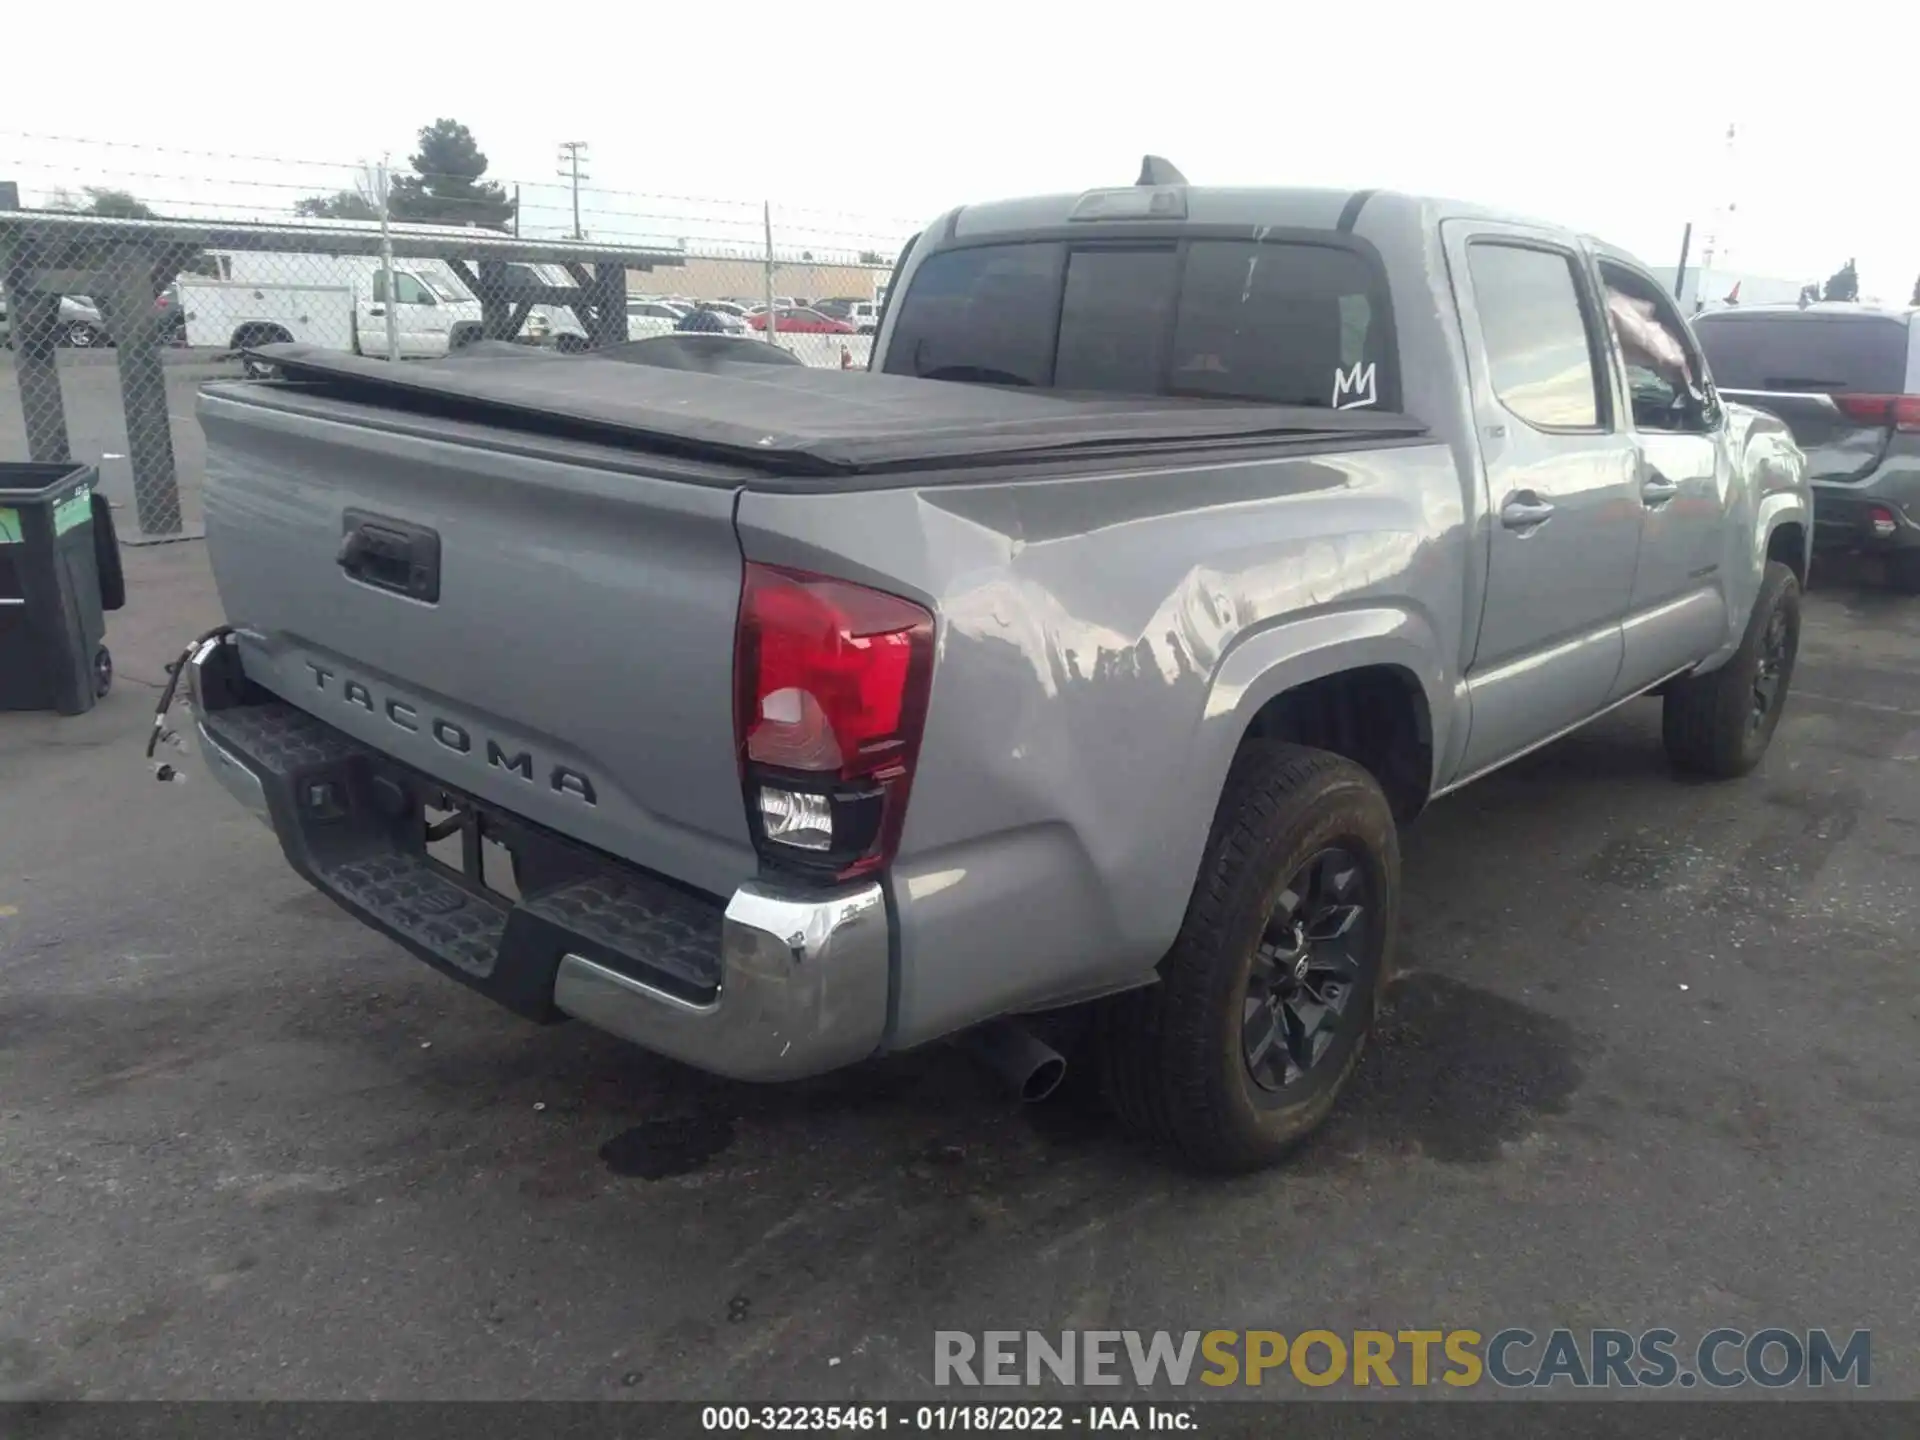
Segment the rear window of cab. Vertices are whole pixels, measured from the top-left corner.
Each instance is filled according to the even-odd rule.
[[[918,267],[902,299],[883,368],[894,374],[1071,391],[1180,396],[1329,408],[1399,408],[1399,390],[1385,282],[1375,262],[1344,243],[1213,239],[1170,242],[1032,241],[984,244],[935,252]]]

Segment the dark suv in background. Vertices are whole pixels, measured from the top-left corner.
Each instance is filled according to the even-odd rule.
[[[1693,325],[1723,396],[1768,410],[1787,422],[1806,455],[1815,496],[1816,547],[1886,553],[1892,579],[1905,590],[1920,594],[1920,311],[1825,301],[1814,305],[1733,307],[1694,317]]]

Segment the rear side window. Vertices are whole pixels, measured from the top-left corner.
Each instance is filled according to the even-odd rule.
[[[1373,288],[1369,265],[1355,252],[1323,246],[1245,242],[1201,242],[1191,246],[1173,345],[1173,377],[1178,393],[1277,400],[1289,404],[1351,408],[1370,405],[1397,408],[1398,397],[1381,398],[1394,365],[1383,294]]]
[[[941,251],[921,265],[901,301],[885,368],[892,373],[1097,392],[1177,395],[1318,407],[1399,406],[1397,375],[1385,284],[1374,263],[1350,248],[1313,243],[1197,240],[1182,244],[1014,243]]]
[[[1906,322],[1894,316],[1820,314],[1815,312],[1741,315],[1723,312],[1694,318],[1694,328],[1716,383],[1724,389],[1787,392],[1896,394],[1905,392],[1909,340]]]
[[[1467,248],[1474,300],[1480,319],[1492,387],[1499,401],[1518,418],[1540,428],[1591,428],[1599,425],[1601,411],[1593,346],[1575,282],[1572,257],[1561,252],[1477,240]]]

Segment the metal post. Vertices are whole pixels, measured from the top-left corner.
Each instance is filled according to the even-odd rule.
[[[125,243],[108,255],[107,283],[94,298],[103,306],[104,318],[115,340],[115,360],[122,402],[138,526],[145,537],[180,535],[184,529],[171,431],[153,277],[155,257],[143,247]]]
[[[515,238],[519,238],[521,233],[520,228],[521,191],[520,184],[516,182],[514,189],[513,218],[513,228],[512,232]]]
[[[31,288],[31,274],[24,267],[7,271],[4,293],[11,318],[14,365],[30,460],[42,463],[65,462],[71,458],[56,356],[60,301],[59,295]]]
[[[583,175],[580,168],[583,150],[587,148],[588,142],[575,140],[560,143],[564,168],[559,171],[562,178],[569,179],[572,192],[573,225],[572,238],[578,240],[584,238],[580,216],[579,188],[582,179],[591,177]]]
[[[398,343],[396,306],[398,289],[390,229],[390,188],[387,158],[384,154],[378,170],[378,188],[380,203],[381,258],[384,269],[386,298],[384,305],[386,337],[386,357],[391,363],[398,360]]]
[[[764,301],[766,308],[766,322],[765,337],[768,343],[777,345],[777,314],[774,307],[774,255],[771,219],[770,202],[763,201],[763,215],[765,242],[764,277]]]
[[[1689,221],[1684,228],[1679,260],[1676,270],[1673,293],[1677,303],[1682,302],[1691,240],[1692,225]]]

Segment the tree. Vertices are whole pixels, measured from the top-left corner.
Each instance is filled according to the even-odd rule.
[[[153,210],[128,191],[109,187],[88,186],[83,188],[89,202],[85,207],[85,212],[106,218],[120,219],[151,220],[159,218]]]
[[[500,185],[480,180],[489,164],[466,125],[444,117],[418,131],[419,151],[409,158],[417,175],[396,177],[392,182],[390,204],[394,218],[449,225],[477,225],[503,229],[512,221],[514,205]]]
[[[330,195],[305,197],[295,203],[294,210],[296,215],[309,218],[359,220],[374,220],[379,218],[379,211],[376,203],[358,190],[342,190]]]
[[[1810,304],[1818,301],[1821,297],[1819,283],[1815,283],[1802,286],[1798,298],[1798,303],[1802,309]]]
[[[858,263],[862,265],[876,266],[888,264],[886,258],[879,252],[872,250],[861,250],[859,254]]]
[[[1920,278],[1917,278],[1915,284],[1912,296],[1909,303],[1914,306],[1920,306]]]
[[[1822,298],[1828,301],[1855,301],[1858,297],[1858,281],[1854,258],[1849,258],[1847,262],[1826,281]]]

